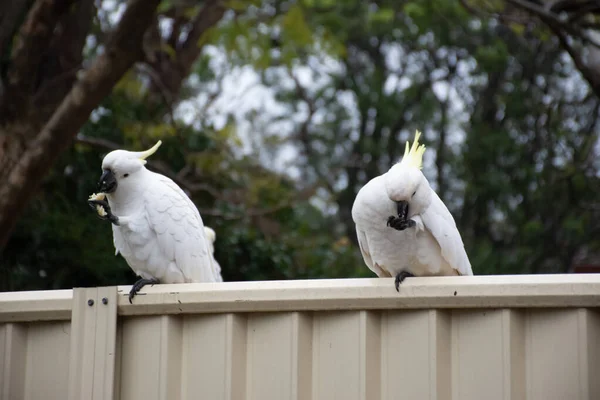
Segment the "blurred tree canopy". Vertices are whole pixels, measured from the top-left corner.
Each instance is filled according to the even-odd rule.
[[[476,274],[566,272],[585,255],[600,251],[600,99],[597,7],[585,2],[565,1],[543,4],[527,0],[496,2],[437,0],[425,1],[241,0],[192,2],[184,0],[158,1],[14,1],[0,7],[0,77],[0,232],[7,242],[0,256],[0,291],[130,283],[135,278],[122,257],[115,257],[110,226],[93,215],[85,200],[95,189],[103,155],[116,148],[146,149],[160,139],[165,142],[147,166],[172,178],[193,198],[205,222],[217,232],[216,253],[225,280],[287,279],[372,276],[360,257],[350,212],[357,191],[370,179],[386,171],[402,154],[405,142],[421,129],[427,148],[424,173],[456,218]],[[36,21],[47,27],[43,41],[31,27]],[[69,36],[69,46],[60,46],[68,31],[77,28],[78,35]]]

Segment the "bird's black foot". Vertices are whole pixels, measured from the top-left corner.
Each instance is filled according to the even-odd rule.
[[[103,220],[107,220],[114,224],[118,226],[119,222],[118,217],[112,214],[110,206],[107,200],[106,199],[102,200],[88,200],[88,204],[96,213],[99,218]],[[105,211],[105,215],[101,215],[98,213],[97,206],[101,206]]]
[[[403,282],[405,278],[409,277],[413,277],[415,276],[411,273],[404,270],[402,271],[396,275],[395,282],[395,287],[398,292],[399,292],[399,285]]]
[[[137,281],[134,284],[131,289],[129,293],[129,301],[131,305],[133,297],[146,285],[150,283],[153,287],[154,284],[158,284],[160,283],[158,279],[154,278],[150,279],[146,279],[142,278]]]
[[[391,227],[399,231],[402,231],[408,228],[410,228],[416,226],[416,222],[410,219],[402,219],[398,217],[392,216],[390,216],[387,221],[387,226]]]

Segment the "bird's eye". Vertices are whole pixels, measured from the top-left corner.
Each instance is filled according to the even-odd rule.
[[[414,197],[416,195],[416,191],[414,191],[412,195]]]
[[[124,175],[125,178],[129,176],[129,174],[127,173],[125,174]]]

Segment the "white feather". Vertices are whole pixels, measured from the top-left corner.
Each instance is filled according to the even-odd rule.
[[[111,211],[119,218],[120,226],[113,225],[114,244],[117,252],[121,254],[136,274],[144,278],[157,278],[162,283],[211,282],[223,281],[213,264],[213,257],[205,233],[202,219],[196,207],[186,194],[169,178],[143,168],[130,178],[129,184],[119,187],[116,192],[108,195]]]
[[[451,214],[435,192],[429,187],[432,195],[430,204],[419,214],[408,214],[417,226],[398,231],[386,225],[388,217],[397,214],[396,203],[389,198],[385,183],[384,176],[378,176],[367,183],[358,193],[352,208],[352,216],[355,223],[359,243],[365,264],[380,277],[396,276],[402,269],[416,276],[453,275],[473,275],[461,238]]]
[[[209,251],[213,258],[213,264],[215,276],[216,276],[218,281],[221,282],[223,281],[221,273],[221,269],[220,265],[214,256],[214,245],[216,238],[216,232],[211,228],[205,225],[204,229],[207,240],[209,247]]]

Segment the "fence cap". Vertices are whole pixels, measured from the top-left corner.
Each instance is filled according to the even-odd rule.
[[[375,309],[529,308],[556,307],[600,307],[600,274],[556,274],[552,275],[514,275],[431,277],[407,278],[400,286],[400,292],[396,292],[393,278],[332,279],[179,284],[164,284],[144,287],[130,305],[127,298],[131,286],[118,286],[118,315],[140,315],[239,312],[257,312]],[[0,292],[0,322],[42,320],[69,320],[71,313],[73,290]]]
[[[600,307],[600,274],[558,274],[553,275],[515,275],[432,277],[408,278],[401,284],[399,293],[395,290],[393,278],[339,279],[238,282],[161,285],[144,288],[144,294],[135,297],[132,306],[126,298],[131,286],[119,286],[118,314],[125,315],[236,312],[261,312],[321,310],[458,308],[489,308]]]

